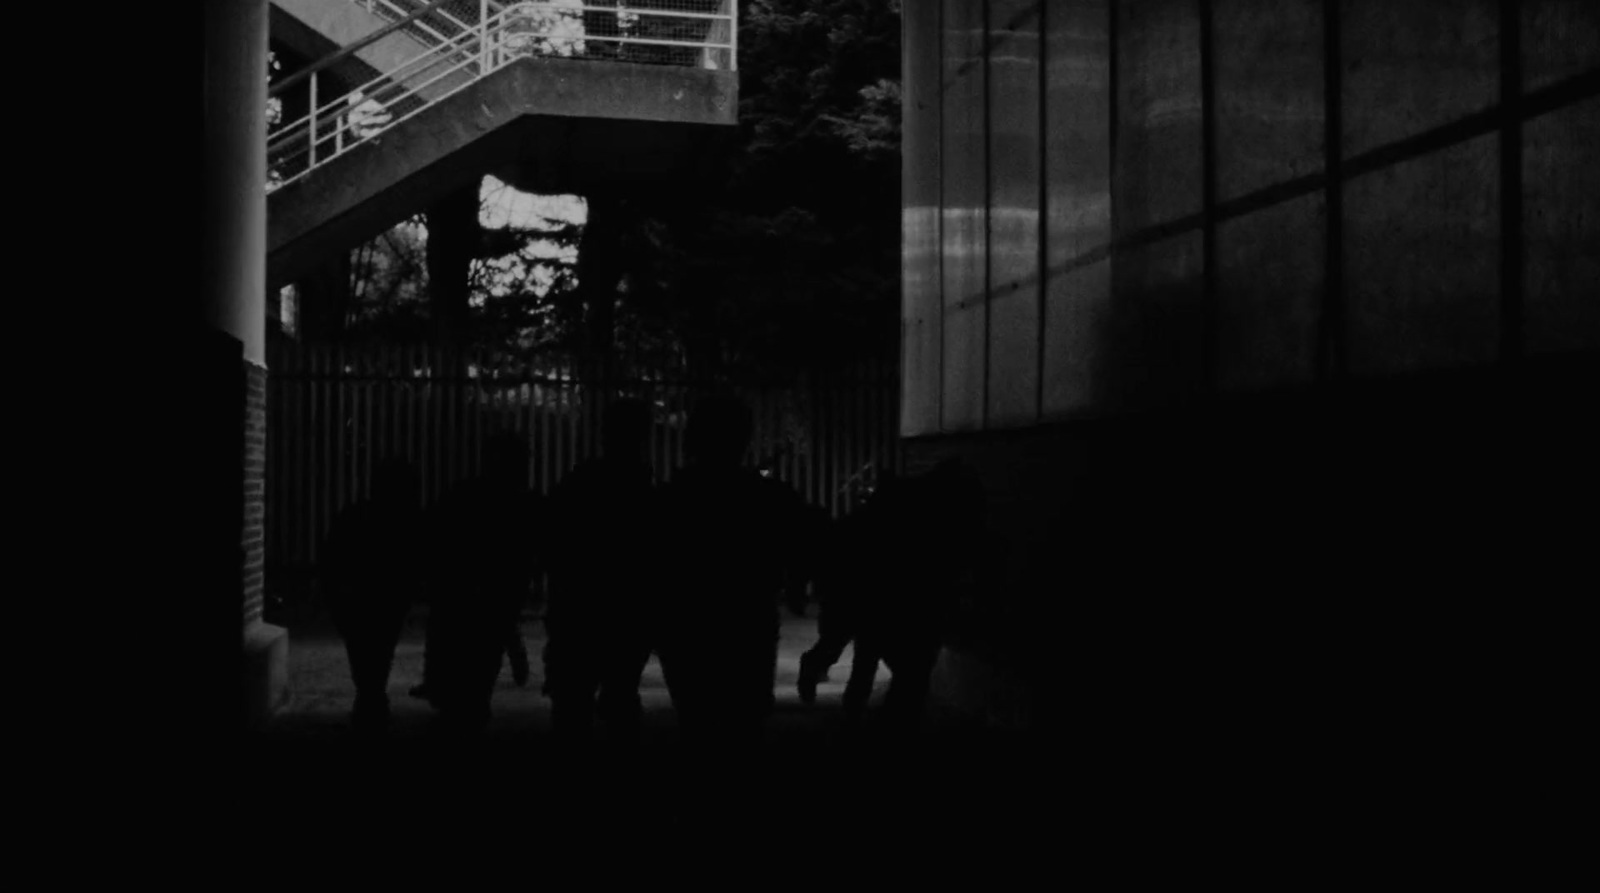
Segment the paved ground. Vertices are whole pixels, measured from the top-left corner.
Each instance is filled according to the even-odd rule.
[[[344,648],[324,616],[300,622],[291,628],[289,668],[292,701],[266,734],[280,740],[331,740],[347,736],[354,693]],[[796,685],[800,655],[817,640],[815,619],[787,617],[782,627],[777,672],[777,709],[771,728],[776,735],[822,735],[834,731],[852,651],[848,649],[826,683],[820,686],[817,703],[807,706],[799,701]],[[549,700],[542,695],[543,669],[540,655],[546,641],[541,619],[531,615],[521,624],[530,655],[532,677],[524,687],[515,686],[508,666],[503,667],[494,697],[491,735],[541,735],[549,730]],[[391,737],[402,739],[428,734],[433,716],[432,707],[409,696],[409,688],[421,681],[426,615],[420,610],[411,617],[397,652],[389,687],[393,713]],[[658,740],[676,736],[675,720],[658,662],[652,656],[641,686],[647,736]],[[880,703],[892,674],[881,665],[873,702]]]
[[[736,825],[742,810],[758,813],[762,822],[839,822],[854,813],[861,822],[889,810],[933,822],[961,792],[1016,792],[1016,785],[996,782],[1009,763],[994,757],[995,735],[959,721],[937,702],[931,705],[926,734],[910,744],[891,744],[869,726],[865,733],[844,727],[840,702],[851,656],[848,650],[812,706],[800,703],[795,686],[800,655],[816,640],[815,620],[787,617],[782,628],[774,715],[769,724],[768,746],[751,761],[690,752],[678,745],[676,722],[657,662],[652,658],[643,682],[644,734],[640,747],[622,754],[598,752],[577,759],[554,752],[549,739],[549,702],[541,693],[543,628],[536,616],[523,623],[534,675],[525,687],[517,687],[504,667],[493,702],[494,718],[488,735],[461,749],[439,746],[432,708],[407,693],[421,679],[425,616],[414,615],[399,647],[390,685],[394,719],[390,733],[382,742],[362,742],[350,733],[349,713],[354,694],[342,645],[323,617],[292,625],[289,663],[293,700],[272,726],[245,747],[266,799],[262,821],[297,823],[326,809],[340,810],[318,819],[335,820],[353,807],[420,818],[433,814],[424,801],[449,814],[483,815],[482,804],[489,801],[533,821],[588,811],[594,821],[613,821],[616,815],[648,814],[685,822],[709,810]],[[872,703],[880,704],[890,677],[882,667]],[[972,747],[984,747],[990,756],[974,760]]]

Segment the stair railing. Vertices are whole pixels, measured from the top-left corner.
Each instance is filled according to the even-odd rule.
[[[608,56],[592,52],[592,46],[669,47],[698,54],[706,68],[722,68],[715,60],[722,57],[731,69],[736,59],[736,7],[732,0],[722,0],[722,13],[704,13],[692,10],[587,5],[575,2],[519,2],[502,6],[481,0],[479,21],[451,37],[439,34],[440,42],[363,84],[331,98],[319,95],[320,73],[339,60],[431,12],[437,12],[448,0],[436,0],[274,85],[269,92],[278,96],[300,82],[308,82],[309,112],[272,130],[268,146],[269,163],[281,176],[268,190],[282,188],[396,125],[524,56],[555,55],[570,58],[623,58],[620,51]],[[642,17],[668,22],[667,38],[630,36],[619,24],[625,21],[637,22]],[[600,12],[617,18],[617,33],[585,34],[583,13]],[[389,15],[403,9],[385,0],[373,0],[372,9],[386,8]],[[423,93],[440,84],[432,96]],[[683,0],[652,0],[657,3]]]

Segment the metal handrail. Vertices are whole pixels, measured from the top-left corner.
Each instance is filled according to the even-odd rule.
[[[715,14],[521,2],[500,7],[491,15],[489,0],[480,0],[481,21],[370,80],[326,102],[318,102],[318,71],[448,1],[439,0],[347,47],[274,87],[275,92],[301,80],[310,79],[311,108],[302,116],[275,129],[269,140],[268,150],[276,165],[310,155],[305,169],[268,187],[281,188],[355,147],[524,56],[532,46],[583,46],[587,43],[662,46],[729,53],[732,67],[736,67],[737,6],[729,2],[729,13]],[[546,17],[579,14],[587,10],[648,16],[719,20],[729,22],[727,41],[680,41],[608,35],[551,35],[512,28],[530,21],[549,21]],[[461,83],[433,97],[421,97],[423,90],[466,71]],[[409,100],[420,103],[402,115],[393,117],[397,106]],[[363,123],[354,113],[363,109],[377,123]],[[324,153],[320,147],[331,140],[334,150]],[[289,150],[303,139],[304,149]],[[395,9],[387,0],[373,0]]]
[[[364,5],[372,14],[394,21],[393,16],[384,16],[376,11],[377,6],[394,12],[404,18],[405,12],[388,0],[364,0]],[[452,38],[446,37],[420,19],[411,23],[416,27],[435,39],[439,43],[447,42]],[[448,18],[454,23],[461,25],[463,31],[469,28],[441,8],[438,12],[440,16]],[[355,0],[362,3],[363,0]]]
[[[327,117],[327,110],[332,109],[331,117],[336,117],[347,112],[348,107],[340,108],[340,101],[354,94],[360,94],[365,97],[386,87],[403,87],[406,80],[447,62],[458,51],[464,51],[481,37],[477,32],[467,32],[446,45],[426,51],[401,63],[389,72],[381,74],[302,116],[281,126],[269,142],[269,151],[273,141],[281,142],[295,131],[302,128],[315,112],[318,125]],[[469,54],[464,62],[455,66],[452,71],[470,63],[479,61],[478,54]],[[434,82],[430,81],[422,85],[406,89],[405,95],[413,95]],[[408,72],[414,66],[418,66],[416,72]]]
[[[403,18],[411,14],[390,0],[351,0],[367,9],[371,13],[393,21],[398,17]],[[437,15],[457,28],[456,36],[463,32],[472,30],[476,27],[460,20],[447,9],[441,8],[436,11]],[[455,37],[443,34],[419,19],[413,24],[434,38],[440,43],[450,42]],[[499,4],[489,4],[493,12],[499,12]]]
[[[308,66],[269,88],[269,97],[274,96],[305,80],[402,28],[406,24],[443,5],[452,0],[435,0],[427,6],[399,21],[390,24],[348,45]]]
[[[343,138],[343,133],[358,126],[350,121],[351,108],[342,113],[336,112],[331,116],[339,121],[334,131],[320,136],[319,140],[334,139],[336,142]],[[417,89],[421,89],[453,74],[459,70],[475,63],[477,59],[467,59],[431,79]],[[374,125],[374,136],[377,130],[387,129],[396,125],[430,106],[431,102],[404,115],[380,125]],[[347,147],[342,145],[332,154],[328,156],[328,161],[370,136],[359,136]],[[476,81],[466,81],[440,98],[446,98]],[[387,106],[412,94],[408,93],[386,103],[378,104],[386,110]],[[300,151],[284,157],[289,158],[299,157]]]

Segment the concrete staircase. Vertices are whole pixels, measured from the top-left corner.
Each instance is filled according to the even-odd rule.
[[[518,188],[577,194],[624,179],[677,177],[725,127],[736,123],[738,77],[732,65],[644,64],[621,61],[635,45],[659,58],[732,58],[732,27],[731,3],[725,16],[660,12],[657,19],[683,15],[691,30],[675,31],[675,40],[630,37],[620,30],[595,37],[593,13],[561,3],[471,4],[488,15],[465,17],[464,0],[426,4],[410,0],[273,0],[277,15],[354,50],[312,66],[310,75],[279,87],[309,90],[315,112],[281,124],[269,138],[269,157],[288,177],[269,194],[268,285],[274,290],[308,275],[331,254],[353,247],[482,174],[502,171]],[[381,73],[336,96],[321,96],[319,73],[354,59]]]

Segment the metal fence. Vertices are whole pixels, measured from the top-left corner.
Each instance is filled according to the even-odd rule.
[[[498,3],[487,0],[351,0],[391,23],[270,88],[275,97],[304,84],[308,93],[307,114],[281,123],[269,132],[269,165],[277,174],[269,189],[280,188],[518,59],[534,56],[735,70],[737,55],[737,7],[734,0],[645,0],[641,2],[585,3],[574,0]],[[319,74],[333,61],[396,32],[410,36],[419,51],[371,80],[344,91],[325,90],[328,80]]]
[[[605,405],[616,395],[643,398],[655,407],[650,457],[658,482],[669,482],[682,461],[684,427],[689,408],[714,386],[673,376],[604,380],[598,374],[559,364],[507,374],[490,368],[483,355],[390,345],[355,348],[308,346],[287,342],[273,347],[269,362],[266,539],[268,574],[293,577],[312,566],[332,518],[348,503],[367,496],[374,464],[391,454],[412,460],[421,473],[428,503],[480,471],[484,442],[497,431],[514,431],[526,437],[530,448],[529,483],[536,492],[548,493],[575,464],[598,454]],[[781,386],[757,384],[734,388],[753,408],[756,423],[749,460],[837,517],[852,509],[869,481],[882,470],[899,470],[897,363],[883,360]]]

